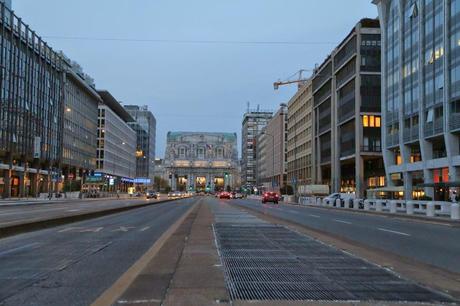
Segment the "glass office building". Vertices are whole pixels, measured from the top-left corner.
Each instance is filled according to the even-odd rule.
[[[63,133],[63,83],[62,58],[55,52],[26,24],[0,1],[0,64],[1,68],[0,97],[0,192],[4,197],[36,195],[40,192],[44,192],[56,188],[56,184],[60,179],[59,171],[61,156]]]
[[[404,186],[404,198],[409,199],[422,199],[445,200],[449,198],[449,190],[459,187],[460,175],[460,39],[460,0],[373,0],[378,7],[381,22],[382,40],[382,126],[383,150],[388,186]]]

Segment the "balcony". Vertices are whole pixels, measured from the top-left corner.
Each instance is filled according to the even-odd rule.
[[[387,145],[388,147],[395,146],[399,144],[399,134],[397,133],[393,134],[391,134],[387,135],[387,140],[386,138]]]
[[[418,140],[419,136],[419,126],[417,125],[410,128],[405,128],[403,132],[403,141],[406,142],[404,143]]]
[[[429,122],[425,123],[424,128],[424,135],[425,137],[429,137],[434,135],[439,134],[443,132],[443,118],[441,117],[436,119],[432,122]]]
[[[460,129],[460,113],[453,113],[450,115],[449,126],[450,130],[456,130]]]
[[[379,153],[383,150],[382,149],[380,145],[365,145],[361,146],[361,152],[372,153]]]

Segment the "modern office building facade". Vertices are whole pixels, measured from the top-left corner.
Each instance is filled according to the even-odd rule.
[[[220,191],[236,187],[237,165],[238,161],[237,144],[237,138],[236,133],[182,132],[168,132],[165,156],[165,168],[170,180],[170,185],[173,190],[187,191],[202,191],[209,192]]]
[[[415,199],[422,197],[428,197],[434,200],[446,200],[449,196],[449,187],[458,187],[460,179],[460,154],[459,150],[460,136],[460,0],[414,0],[410,1],[384,0],[380,1],[374,0],[378,7],[382,33],[382,126],[383,153],[389,186],[404,186],[404,198]]]
[[[136,121],[128,124],[136,131],[137,136],[136,155],[136,180],[145,182],[152,181],[154,177],[155,159],[156,126],[156,120],[151,111],[149,111],[147,106],[125,105],[124,108],[132,117]]]
[[[257,186],[259,189],[268,190],[279,192],[281,188],[287,184],[287,142],[287,105],[283,104],[273,116],[259,134],[257,138]]]
[[[288,103],[287,108],[288,117],[287,124],[287,183],[293,187],[293,192],[297,194],[304,190],[306,186],[314,183],[315,171],[313,164],[314,157],[313,142],[313,127],[314,129],[313,108],[312,82],[309,78],[298,90]]]
[[[242,123],[242,149],[241,172],[241,185],[248,187],[252,187],[256,186],[257,172],[257,139],[258,135],[272,117],[274,112],[268,111],[263,111],[258,109],[254,110],[248,110],[244,115]]]
[[[72,190],[72,182],[75,181],[74,188],[76,189],[88,174],[96,168],[96,146],[98,126],[98,105],[102,103],[102,100],[95,88],[94,82],[88,75],[84,74],[80,66],[63,55],[65,65],[64,120],[62,160],[61,166],[66,186],[66,190]]]
[[[0,192],[4,197],[36,195],[40,192],[46,192],[55,188],[60,178],[59,173],[63,134],[63,68],[61,57],[55,52],[33,31],[18,17],[0,1],[0,64],[1,68],[0,96]]]
[[[99,90],[98,93],[104,102],[98,106],[97,150],[96,171],[99,176],[105,177],[104,183],[106,188],[114,190],[119,189],[124,191],[130,184],[134,183],[134,179],[136,172],[136,147],[137,139],[136,132],[132,129],[128,123],[134,121],[130,115],[108,91]]]
[[[330,185],[332,192],[354,193],[361,198],[366,195],[366,189],[383,186],[385,182],[384,168],[381,151],[380,82],[380,51],[381,47],[379,23],[377,19],[362,19],[352,30],[346,38],[339,44],[322,64],[314,70],[312,84],[315,125],[314,136],[316,179],[317,183]]]

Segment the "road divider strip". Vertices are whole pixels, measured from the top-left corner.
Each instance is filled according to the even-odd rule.
[[[3,238],[19,234],[58,226],[81,221],[92,219],[117,213],[128,211],[130,210],[173,201],[182,199],[165,199],[153,202],[148,202],[126,206],[115,207],[93,211],[70,215],[59,216],[47,219],[34,220],[29,222],[19,223],[15,223],[1,227],[0,228],[0,239]]]
[[[158,253],[165,243],[176,231],[183,222],[188,217],[201,201],[198,201],[193,204],[179,219],[162,234],[144,255],[137,261],[109,288],[92,303],[91,306],[106,306],[113,305],[117,300],[128,288],[147,265]]]

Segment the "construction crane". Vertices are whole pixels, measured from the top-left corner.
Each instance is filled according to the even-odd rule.
[[[297,83],[299,88],[308,80],[308,78],[304,78],[303,75],[304,72],[310,71],[312,70],[302,69],[289,77],[285,80],[283,81],[279,80],[273,83],[274,87],[274,90],[278,90],[280,86],[287,85],[295,83]],[[295,79],[291,79],[296,76],[297,76]]]

